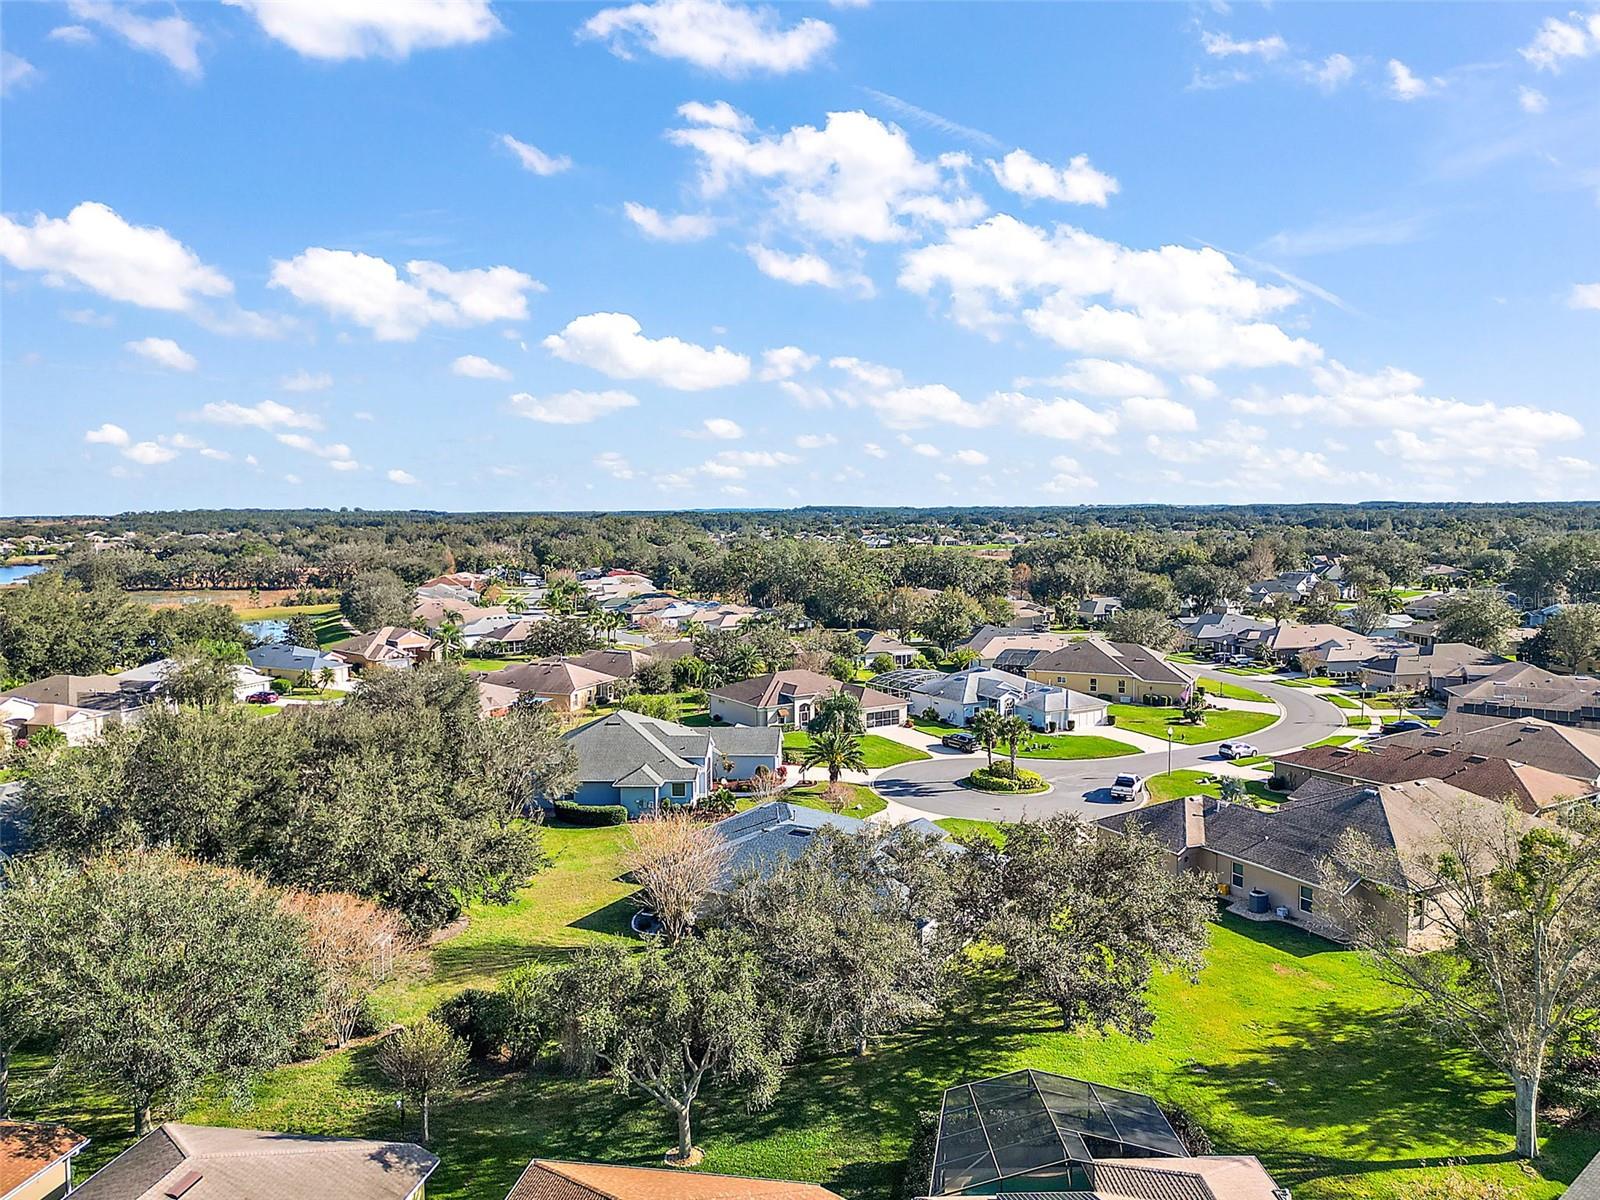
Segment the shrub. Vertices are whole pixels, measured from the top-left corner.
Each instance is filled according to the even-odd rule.
[[[590,826],[613,826],[625,824],[629,818],[628,810],[623,805],[589,805],[566,801],[555,801],[553,807],[558,818],[571,824]]]
[[[737,809],[737,801],[734,793],[725,784],[705,798],[701,805],[702,810],[709,815],[718,816],[732,815]]]
[[[1186,1109],[1177,1105],[1160,1106],[1162,1112],[1190,1156],[1206,1156],[1214,1153],[1213,1143],[1209,1135],[1192,1114]]]
[[[894,1192],[894,1200],[914,1200],[927,1194],[931,1183],[940,1113],[933,1111],[923,1111],[918,1114],[916,1127],[912,1135],[901,1174]]]
[[[292,690],[293,684],[290,680],[283,678],[272,678],[269,684],[270,690],[276,694],[281,695],[285,694]]]
[[[510,999],[498,991],[476,988],[469,988],[442,1002],[433,1011],[432,1016],[466,1043],[472,1057],[482,1060],[497,1056],[507,1043],[511,1013]]]
[[[993,767],[983,767],[972,772],[965,781],[969,786],[985,791],[1005,793],[1031,792],[1042,790],[1046,787],[1043,777],[1035,772],[1018,767],[1014,775],[1008,762],[997,761]]]

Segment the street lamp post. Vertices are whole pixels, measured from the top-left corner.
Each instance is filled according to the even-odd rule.
[[[1170,777],[1172,770],[1172,758],[1173,728],[1169,723],[1166,727],[1167,747],[1167,767],[1166,774]]]

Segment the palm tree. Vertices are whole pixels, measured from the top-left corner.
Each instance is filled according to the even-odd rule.
[[[433,632],[440,645],[442,656],[445,660],[454,660],[462,657],[464,644],[462,636],[462,627],[458,619],[451,613]]]
[[[836,724],[812,736],[802,755],[802,767],[806,769],[819,765],[826,766],[830,785],[837,783],[843,770],[865,770],[865,757],[860,738],[843,725]]]
[[[970,723],[970,730],[986,751],[988,768],[993,769],[993,751],[1000,738],[1001,715],[993,709],[982,709],[975,714]]]
[[[1016,760],[1019,741],[1031,735],[1031,728],[1025,719],[1012,713],[1000,718],[998,732],[999,740],[1007,744],[1009,751],[1009,758],[1012,777],[1016,778],[1017,770]]]
[[[545,606],[551,611],[558,614],[567,614],[576,611],[588,596],[579,582],[571,576],[563,576],[552,581],[547,589],[544,599]]]
[[[592,620],[592,625],[606,634],[607,644],[614,643],[615,632],[623,627],[627,622],[621,614],[612,610],[603,610]]]

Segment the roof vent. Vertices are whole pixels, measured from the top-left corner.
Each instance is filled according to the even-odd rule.
[[[185,1195],[190,1189],[202,1179],[201,1173],[191,1170],[182,1175],[165,1189],[163,1195],[174,1200]]]
[[[1488,761],[1487,756],[1479,754],[1473,754],[1468,756],[1468,763],[1480,764]]]
[[[1439,747],[1429,748],[1427,753],[1432,756],[1444,756],[1451,752],[1445,748]]]

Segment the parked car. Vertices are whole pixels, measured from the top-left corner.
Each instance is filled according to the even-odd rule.
[[[250,694],[246,699],[249,704],[272,704],[276,703],[279,697],[274,691],[263,691]]]
[[[1239,741],[1224,741],[1218,745],[1218,756],[1227,760],[1257,757],[1259,753],[1256,747],[1247,742]]]
[[[945,746],[963,753],[972,753],[980,749],[980,744],[977,738],[972,734],[963,732],[953,732],[942,736],[941,743]]]
[[[1148,798],[1148,790],[1144,777],[1134,774],[1118,774],[1110,788],[1110,795],[1113,800],[1125,802],[1129,802]]]
[[[1429,728],[1426,722],[1409,718],[1386,723],[1381,727],[1380,734],[1384,735],[1401,733],[1422,730]]]
[[[1228,660],[1231,665],[1238,667],[1248,667],[1256,665],[1256,661],[1253,657],[1248,655],[1239,654],[1233,656]]]

